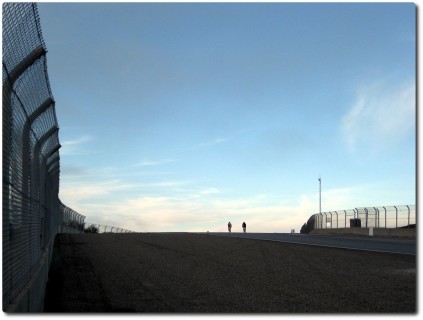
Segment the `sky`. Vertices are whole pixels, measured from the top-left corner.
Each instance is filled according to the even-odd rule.
[[[74,3],[38,3],[42,32],[47,48],[48,71],[60,129],[60,199],[67,206],[86,216],[86,222],[120,227],[140,232],[225,231],[230,220],[236,233],[240,231],[244,220],[249,232],[297,232],[312,214],[319,212],[319,176],[322,182],[322,212],[369,206],[412,205],[416,203],[416,9],[413,3]]]

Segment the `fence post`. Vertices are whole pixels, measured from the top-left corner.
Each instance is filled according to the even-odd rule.
[[[48,97],[33,113],[29,115],[24,124],[22,132],[22,154],[21,171],[24,177],[23,182],[24,184],[22,189],[23,194],[27,194],[31,202],[33,201],[38,190],[39,191],[38,198],[34,200],[39,202],[37,215],[41,218],[39,219],[44,219],[42,207],[44,203],[41,193],[39,167],[38,162],[35,170],[34,166],[31,162],[30,139],[31,127],[35,120],[42,114],[51,106],[55,106],[53,104],[54,102],[51,97]],[[41,224],[41,234],[42,240],[44,237],[44,230]],[[32,213],[33,216],[36,213]],[[28,179],[30,181],[28,184]]]
[[[46,52],[42,45],[40,45],[32,51],[18,64],[9,73],[6,68],[7,77],[4,81],[2,86],[3,92],[3,101],[2,105],[3,111],[3,147],[7,144],[11,144],[12,139],[11,132],[11,126],[13,122],[12,115],[12,96],[15,82],[27,69],[46,53]],[[29,140],[27,136],[22,136],[23,147],[24,151],[22,162],[23,186],[24,187],[23,192],[24,196],[28,196],[28,179],[30,179],[30,175],[24,173],[31,169],[28,159],[30,155],[29,148]],[[9,171],[10,161],[10,156],[9,152],[3,152],[3,167],[7,165],[7,175],[2,175],[4,180],[6,176],[9,183],[10,181]],[[3,198],[8,200],[9,195]],[[32,123],[32,119],[28,122]]]
[[[46,53],[46,52],[42,45],[39,45],[14,67],[10,72],[6,69],[7,76],[3,83],[2,87],[3,91],[2,95],[3,103],[2,101],[3,114],[2,112],[3,120],[3,128],[2,132],[3,136],[3,178],[10,184],[10,167],[11,163],[10,146],[12,143],[12,123],[14,122],[12,116],[12,96],[14,88],[14,85],[18,78],[33,64]],[[31,169],[28,163],[26,165],[21,173],[23,175],[22,184],[22,191],[24,198],[28,196],[28,187],[31,171],[28,175],[28,167],[30,171]],[[6,211],[3,204],[3,218],[6,214],[8,218],[11,204],[9,200]],[[30,206],[29,197],[22,202],[22,207]],[[22,164],[26,163],[29,153],[23,155]],[[3,202],[10,198],[8,193],[3,195]],[[24,137],[22,137],[24,146],[30,142]],[[9,229],[9,220],[6,224]],[[3,222],[3,228],[5,225],[4,220]],[[5,64],[3,64],[3,65],[5,69]]]
[[[398,210],[396,206],[393,207],[396,209],[396,228],[398,228]]]
[[[22,191],[23,195],[27,198],[23,205],[28,205],[28,218],[32,216],[38,219],[42,219],[47,218],[41,215],[46,213],[46,216],[52,216],[52,210],[50,202],[45,213],[42,209],[45,204],[46,206],[46,194],[50,197],[52,196],[51,191],[46,190],[45,185],[47,177],[47,171],[46,173],[44,162],[40,161],[44,156],[43,149],[47,142],[58,130],[57,126],[54,125],[38,139],[33,148],[33,158],[30,162],[29,141],[29,131],[27,137],[22,137],[23,140],[28,139],[28,141],[23,141],[23,151],[28,152],[28,155],[23,155],[22,165],[26,167],[21,169],[25,180],[23,182]],[[31,202],[33,202],[38,190],[38,202],[38,207],[36,211],[31,209]],[[44,235],[44,231],[41,225],[42,221],[39,224],[36,228],[40,228],[41,234],[40,244],[42,248],[42,243]],[[33,232],[32,228],[34,224],[29,222],[29,233],[28,238],[30,238],[30,233]],[[24,173],[26,171],[29,170],[29,176]],[[28,250],[33,250],[29,246]],[[44,174],[40,174],[42,170]]]
[[[408,228],[410,228],[410,209],[408,205],[407,204],[408,212]]]
[[[385,216],[385,228],[387,228],[387,212],[385,207],[382,208],[384,208]]]
[[[377,225],[377,215],[378,217],[377,213],[377,209],[374,207],[373,207],[375,214],[375,224],[374,226],[376,229]]]
[[[375,227],[379,228],[380,224],[380,222],[379,209],[377,208],[375,208],[377,219],[377,224],[375,221]]]
[[[345,222],[345,227],[346,229],[347,219],[347,215],[346,210],[344,210]]]
[[[366,216],[366,228],[368,228],[368,212],[367,208],[364,208]]]
[[[337,211],[335,211],[337,224],[336,225],[337,230],[339,228],[338,219],[338,215]]]

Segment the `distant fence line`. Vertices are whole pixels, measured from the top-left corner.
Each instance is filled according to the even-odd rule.
[[[84,231],[84,221],[86,217],[80,214],[74,210],[62,204],[60,204],[60,208],[62,212],[62,223],[61,223],[63,227],[69,227],[75,229],[79,231]]]
[[[345,210],[340,210],[318,213],[313,214],[306,223],[309,230],[318,229],[334,229],[355,227],[368,228],[390,228],[411,227],[416,224],[416,205],[399,205],[401,206],[363,207]]]
[[[123,228],[105,225],[90,223],[86,223],[85,225],[84,232],[87,233],[134,233],[134,231],[128,230]]]
[[[3,154],[2,163],[3,167],[2,202],[3,277],[2,290],[4,311],[20,297],[36,274],[44,277],[41,265],[49,265],[50,260],[44,257],[52,252],[51,248],[55,236],[62,226],[73,228],[82,228],[85,217],[62,204],[58,197],[59,193],[60,158],[59,128],[56,116],[55,102],[51,90],[47,71],[46,48],[42,35],[36,3],[9,3],[3,3],[2,37],[3,41],[2,54],[2,148]],[[31,299],[38,299],[37,306],[42,302],[43,294],[31,295]],[[30,311],[34,311],[33,302],[26,302]]]

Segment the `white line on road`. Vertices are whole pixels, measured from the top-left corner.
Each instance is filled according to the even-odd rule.
[[[260,238],[255,238],[238,236],[218,235],[214,235],[217,236],[224,236],[234,238],[250,239],[255,240],[259,240],[276,242],[280,242],[293,244],[297,244],[314,246],[331,248],[342,249],[356,250],[360,251],[375,252],[383,253],[398,254],[412,255],[416,255],[416,253],[397,252],[393,251],[388,251],[372,249],[354,248],[350,247],[332,246],[331,245],[315,244],[307,243],[290,241],[284,240],[279,240]]]

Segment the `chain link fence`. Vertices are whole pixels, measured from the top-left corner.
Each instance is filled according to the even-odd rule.
[[[317,229],[334,229],[355,227],[366,228],[413,228],[416,224],[416,205],[402,205],[400,206],[366,207],[318,213],[312,215],[306,224],[310,230]]]
[[[3,309],[4,311],[28,284],[40,264],[41,258],[51,245],[57,232],[64,226],[83,231],[83,217],[61,203],[58,197],[59,191],[60,158],[59,153],[60,146],[58,133],[59,128],[56,116],[55,103],[52,95],[48,77],[46,59],[46,47],[42,37],[37,7],[35,3],[2,3],[3,17],[2,23],[3,49],[2,65],[3,71],[2,120],[3,182],[2,186],[3,234],[3,285]]]

